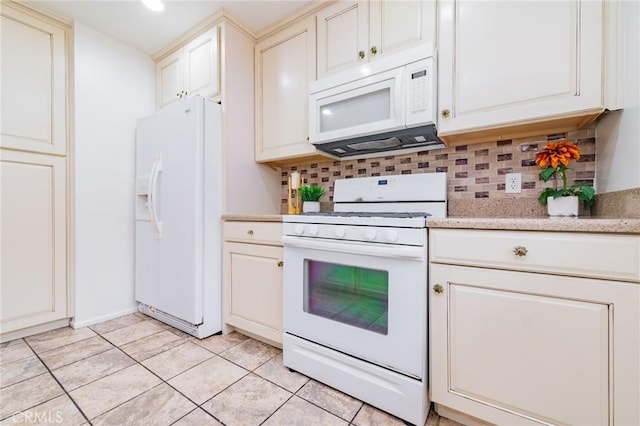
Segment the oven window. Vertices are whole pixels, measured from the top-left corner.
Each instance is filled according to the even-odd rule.
[[[308,313],[385,335],[388,333],[388,272],[384,271],[305,259],[304,311]]]

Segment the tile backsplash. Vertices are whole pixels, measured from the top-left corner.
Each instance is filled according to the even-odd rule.
[[[554,185],[552,181],[545,183],[538,176],[541,169],[535,165],[535,153],[544,147],[549,140],[565,140],[577,143],[581,151],[581,158],[571,163],[571,170],[567,171],[568,185],[586,183],[593,186],[595,175],[595,155],[596,149],[595,126],[573,132],[564,133],[451,147],[408,154],[364,159],[305,163],[282,169],[282,212],[286,212],[287,196],[287,179],[291,172],[298,171],[308,184],[316,184],[328,190],[328,195],[321,201],[332,202],[334,181],[337,179],[376,176],[438,172],[446,172],[448,176],[448,199],[453,200],[523,198],[536,198],[545,187]],[[506,173],[522,173],[522,192],[518,194],[506,194],[504,190]]]

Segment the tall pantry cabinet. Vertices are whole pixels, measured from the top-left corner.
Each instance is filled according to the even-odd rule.
[[[69,155],[68,88],[69,84],[68,61],[69,26],[14,3],[1,2],[1,83],[2,99],[0,152],[1,218],[0,222],[1,264],[0,339],[4,341],[35,332],[67,325],[71,316],[69,299],[71,294],[68,281],[68,177]]]

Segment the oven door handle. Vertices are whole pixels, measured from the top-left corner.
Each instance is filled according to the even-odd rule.
[[[285,247],[291,247],[334,252],[340,252],[352,254],[366,255],[389,258],[398,258],[418,260],[422,260],[426,259],[426,251],[425,247],[415,246],[402,246],[382,244],[364,244],[348,241],[341,241],[337,242],[329,241],[324,241],[317,239],[311,239],[289,236],[283,236],[281,240]]]

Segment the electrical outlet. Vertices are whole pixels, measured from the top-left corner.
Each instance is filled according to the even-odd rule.
[[[521,173],[507,173],[505,176],[505,193],[521,193]]]

